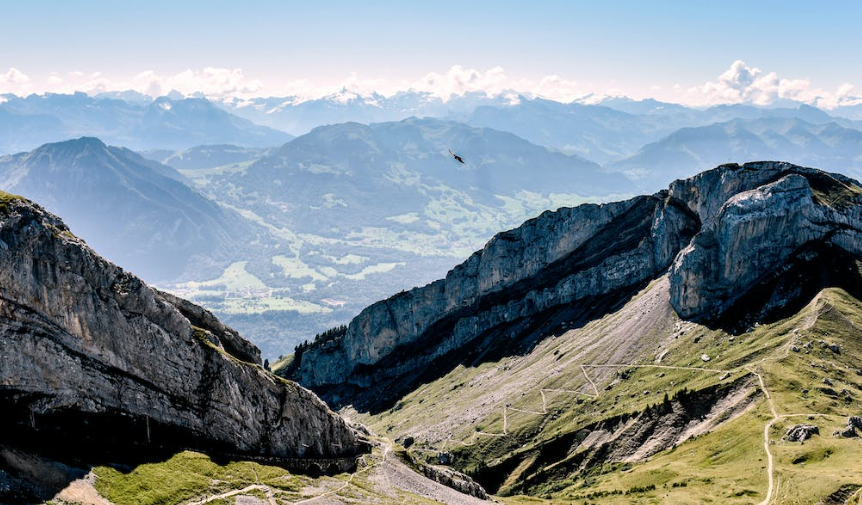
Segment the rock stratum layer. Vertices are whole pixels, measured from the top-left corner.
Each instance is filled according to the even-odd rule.
[[[757,321],[810,292],[792,283],[800,279],[815,284],[841,282],[841,264],[851,269],[853,262],[839,263],[842,259],[856,257],[862,250],[862,190],[856,180],[776,161],[721,166],[689,179],[676,181],[665,191],[620,202],[549,211],[517,228],[500,234],[441,280],[392,297],[366,308],[349,324],[346,333],[314,343],[300,351],[289,374],[337,404],[347,404],[372,391],[400,389],[431,374],[442,357],[457,355],[475,340],[523,321],[536,321],[553,309],[578,306],[587,311],[615,296],[625,298],[647,282],[669,271],[671,304],[681,317],[723,324],[721,319],[732,313],[735,325],[747,321],[740,307],[757,313]],[[828,264],[829,272],[812,271],[811,264]],[[830,262],[811,261],[826,256]]]
[[[56,217],[24,199],[4,194],[0,208],[0,405],[4,435],[0,445],[30,441],[45,448],[60,447],[100,454],[186,447],[248,457],[349,459],[361,450],[353,429],[311,392],[262,370],[259,350],[202,308],[157,290],[95,254]]]

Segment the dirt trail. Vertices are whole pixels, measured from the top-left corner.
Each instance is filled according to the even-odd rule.
[[[351,485],[352,482],[356,476],[367,472],[373,469],[378,465],[385,464],[388,456],[392,448],[391,444],[387,443],[382,455],[381,460],[351,474],[347,481],[345,481],[343,485],[336,489],[329,491],[317,496],[299,501],[293,503],[297,505],[311,503],[322,498],[334,495]]]
[[[700,367],[689,367],[666,365],[638,364],[603,364],[601,365],[583,365],[584,367],[597,368],[653,368],[679,370],[686,370],[721,373],[731,373],[735,370],[715,369]]]
[[[759,373],[750,370],[758,379],[761,388],[766,398],[771,413],[773,417],[764,427],[764,449],[767,456],[767,463],[768,484],[767,493],[765,499],[757,505],[767,505],[771,502],[775,487],[774,468],[773,456],[770,450],[770,446],[769,432],[772,426],[781,418],[775,408],[774,403],[762,377]]]
[[[241,489],[228,491],[217,495],[213,495],[198,501],[190,502],[186,505],[202,505],[214,501],[249,492],[255,490],[262,490],[265,492],[270,489],[269,486],[258,484],[254,484]]]
[[[296,505],[344,503],[353,503],[355,499],[343,500],[337,495],[353,484],[356,477],[368,473],[370,479],[375,485],[375,491],[395,497],[404,492],[412,493],[437,502],[450,505],[487,505],[491,502],[467,495],[430,479],[408,467],[397,458],[391,456],[393,449],[392,442],[383,439],[384,448],[381,457],[364,468],[353,473],[339,486],[315,496],[292,502],[281,496],[280,501],[287,504]],[[202,505],[215,501],[259,490],[266,493],[270,505],[277,503],[275,499],[276,494],[286,494],[286,492],[262,484],[258,483],[185,504],[188,505]]]
[[[450,505],[489,505],[495,502],[480,499],[460,492],[427,478],[408,467],[397,458],[389,458],[377,466],[369,478],[384,493],[396,496],[405,491],[439,503]]]
[[[774,468],[774,459],[770,449],[769,431],[776,422],[784,418],[797,417],[836,417],[828,414],[810,413],[799,413],[779,414],[769,391],[762,376],[750,368],[744,368],[757,377],[761,389],[766,397],[768,406],[773,417],[764,427],[764,449],[767,456],[767,463],[768,485],[766,498],[757,505],[769,505],[777,492],[778,486]],[[819,293],[809,304],[811,310],[801,325],[795,329],[794,334],[800,330],[808,330],[815,324],[820,316],[834,310],[834,306],[827,302],[818,310],[817,305],[823,293]],[[769,361],[775,361],[788,357],[794,339],[790,339],[784,347],[781,355],[772,357]],[[856,326],[839,311],[835,311],[851,326],[858,331]]]

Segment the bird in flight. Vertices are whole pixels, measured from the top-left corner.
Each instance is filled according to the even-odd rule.
[[[456,160],[462,164],[465,164],[465,162],[462,157],[456,154],[450,149],[449,148],[449,152],[454,158]]]

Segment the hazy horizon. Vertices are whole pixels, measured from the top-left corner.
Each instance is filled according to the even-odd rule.
[[[859,47],[862,37],[852,25],[862,5],[852,2],[828,2],[828,6],[811,13],[804,2],[732,2],[714,6],[676,2],[649,3],[621,1],[593,5],[547,2],[523,7],[510,2],[457,4],[450,2],[398,6],[397,12],[387,3],[326,2],[311,4],[255,2],[224,10],[214,3],[196,1],[175,5],[159,1],[142,6],[92,1],[54,4],[49,10],[30,3],[3,2],[4,17],[0,21],[0,93],[99,92],[133,90],[157,97],[174,89],[186,95],[201,94],[212,98],[288,96],[311,100],[343,90],[361,94],[378,93],[388,96],[408,88],[444,98],[473,91],[496,95],[508,90],[566,102],[592,94],[654,99],[693,106],[738,103],[769,105],[790,100],[828,108],[862,102],[862,64],[844,48]]]

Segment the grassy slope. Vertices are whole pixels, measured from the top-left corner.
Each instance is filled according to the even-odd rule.
[[[259,482],[287,492],[296,494],[310,479],[292,475],[283,469],[250,462],[233,462],[225,464],[216,464],[207,455],[185,451],[163,462],[143,464],[130,471],[101,466],[93,471],[97,475],[95,486],[102,496],[117,504],[146,503],[178,503],[207,494],[214,495]]]
[[[753,396],[759,390],[751,369],[762,375],[779,414],[816,413],[818,417],[783,418],[776,422],[770,436],[777,483],[774,504],[815,503],[846,484],[862,484],[862,440],[832,438],[832,431],[844,426],[847,416],[862,414],[862,377],[855,373],[862,365],[862,304],[839,290],[826,290],[796,316],[735,337],[691,323],[680,322],[664,305],[665,280],[654,282],[619,311],[580,328],[544,340],[529,354],[471,367],[462,367],[406,396],[398,407],[377,416],[349,413],[371,424],[378,433],[394,436],[412,434],[417,440],[410,450],[414,457],[433,459],[439,450],[454,453],[456,466],[470,471],[483,464],[495,465],[513,456],[537,454],[536,447],[599,419],[625,412],[636,412],[683,388],[694,390],[739,379],[747,382]],[[768,486],[762,429],[773,418],[761,393],[751,409],[713,430],[638,463],[617,463],[560,478],[551,465],[529,474],[521,473],[527,464],[512,473],[503,493],[521,492],[518,482],[529,476],[535,484],[528,489],[532,496],[516,495],[504,497],[503,502],[514,505],[538,503],[663,503],[760,503]],[[280,468],[246,462],[215,463],[202,454],[183,452],[166,461],[130,469],[96,468],[96,490],[116,504],[174,503],[198,499],[260,483],[271,487],[277,503],[286,503],[331,492],[342,499],[381,503],[425,503],[416,494],[383,492],[367,472],[357,473],[347,487],[348,474],[315,479],[294,475]],[[733,370],[730,374],[686,370],[643,368],[586,368],[601,393],[595,400],[580,365],[619,363],[653,364],[662,353],[661,365]],[[786,429],[799,421],[818,425],[822,434],[802,444],[780,441]],[[547,414],[507,411],[507,436],[478,435],[502,433],[503,407],[542,412],[541,388],[569,390],[582,393],[546,392]],[[819,391],[827,377],[834,382],[832,389],[849,391],[852,399],[835,398]],[[820,345],[819,340],[840,345],[840,355]],[[262,497],[262,489],[252,489],[240,495]],[[364,463],[371,466],[381,458],[379,450]],[[236,494],[217,503],[235,503]],[[712,358],[707,364],[699,358],[704,353]]]
[[[360,461],[359,470],[353,474],[343,474],[313,478],[305,475],[295,475],[281,468],[247,461],[215,462],[208,456],[190,451],[181,452],[162,462],[143,464],[132,469],[106,466],[94,468],[95,479],[94,486],[100,495],[117,505],[137,505],[191,503],[206,500],[211,504],[227,505],[239,502],[250,503],[242,497],[255,497],[266,503],[286,505],[301,501],[314,499],[312,503],[372,503],[383,505],[410,504],[430,504],[434,502],[415,494],[380,485],[372,476],[384,457],[379,447]]]
[[[18,200],[23,200],[23,197],[0,190],[0,212],[7,213],[9,203]]]
[[[394,409],[375,416],[349,412],[381,433],[392,437],[408,435],[416,437],[415,454],[432,458],[440,451],[454,452],[456,466],[470,473],[483,465],[494,466],[526,453],[526,462],[512,472],[501,493],[522,492],[517,483],[528,476],[545,483],[527,489],[530,494],[565,503],[575,499],[598,503],[758,503],[767,490],[766,458],[763,447],[763,427],[772,417],[762,393],[753,409],[709,432],[637,464],[607,465],[606,472],[573,473],[562,479],[550,469],[521,475],[538,446],[600,419],[624,412],[637,412],[684,387],[690,391],[747,377],[751,394],[759,392],[753,370],[762,374],[779,414],[819,414],[811,420],[801,417],[780,419],[771,430],[777,482],[776,503],[813,503],[835,491],[842,484],[862,484],[862,441],[832,438],[832,432],[846,424],[847,415],[862,415],[862,377],[854,372],[862,366],[862,342],[859,337],[862,326],[862,304],[839,290],[827,290],[796,316],[734,337],[699,325],[681,322],[661,304],[666,281],[658,280],[642,292],[623,309],[581,328],[544,341],[529,354],[471,367],[460,367],[406,396]],[[663,352],[662,365],[731,370],[722,382],[723,373],[631,367],[628,379],[614,380],[621,368],[586,368],[601,392],[596,400],[582,394],[546,392],[547,414],[533,414],[510,410],[542,412],[541,388],[591,392],[580,365],[619,363],[653,364]],[[788,427],[801,422],[817,424],[822,434],[803,445],[779,441]],[[819,391],[828,376],[835,384],[832,389],[850,391],[851,399],[836,398]],[[841,345],[840,355],[821,347],[820,340]],[[510,497],[510,503],[530,503],[534,498]],[[502,435],[504,407],[507,411],[507,435]],[[611,494],[651,488],[656,489],[626,494]],[[702,353],[711,356],[707,364],[701,360]],[[805,342],[814,342],[810,349],[803,348]],[[802,352],[789,351],[795,344]]]

